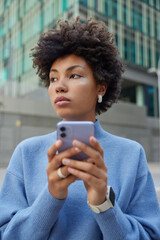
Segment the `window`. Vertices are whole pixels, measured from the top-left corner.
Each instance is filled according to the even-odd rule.
[[[67,1],[65,0],[63,0],[62,5],[63,7],[62,8],[64,12],[67,8]],[[82,0],[81,2],[83,2]]]
[[[150,21],[150,20],[151,19],[147,18],[147,32],[150,37],[151,34]]]
[[[21,47],[22,45],[22,32],[19,32],[18,35],[18,47]]]
[[[0,28],[0,37],[1,39],[4,35],[4,26],[3,24]]]
[[[115,20],[119,19],[118,18],[118,4],[116,0],[113,1],[112,10],[112,15]]]
[[[152,63],[151,58],[152,58],[151,54],[151,50],[149,45],[148,52],[148,67],[152,68],[150,67],[152,67]]]
[[[123,22],[126,26],[127,22],[127,10],[126,5],[123,5]]]
[[[144,50],[143,43],[140,47],[140,56],[141,64],[143,67],[144,63]]]
[[[5,83],[8,79],[8,69],[6,68],[4,68],[2,77],[2,81]]]
[[[80,2],[79,0],[80,4],[82,4],[86,6],[88,5],[88,0],[80,0]],[[64,0],[62,0],[66,3],[68,1]]]
[[[97,13],[98,11],[98,0],[95,0],[94,3],[94,9]]]
[[[133,40],[131,43],[131,59],[132,63],[135,63],[135,56],[136,48],[135,43]]]
[[[110,17],[112,16],[112,0],[105,0],[105,14]]]
[[[109,15],[109,5],[108,0],[105,0],[105,13],[108,17]]]
[[[145,104],[147,107],[147,112],[149,116],[154,116],[154,88],[152,86],[148,86],[146,85],[144,89],[145,91]]]
[[[34,34],[36,34],[40,32],[41,30],[41,16],[40,15],[38,16],[34,19]]]

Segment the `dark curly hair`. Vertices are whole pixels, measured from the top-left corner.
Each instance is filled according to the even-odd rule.
[[[37,69],[37,73],[44,85],[48,87],[50,83],[49,78],[50,69],[54,61],[59,58],[65,55],[72,54],[83,57],[87,62],[90,66],[92,70],[97,84],[106,84],[107,88],[106,94],[103,97],[103,103],[97,103],[95,111],[99,114],[107,110],[115,102],[117,102],[121,89],[121,76],[124,71],[124,67],[119,57],[118,58],[119,53],[114,41],[113,35],[107,30],[105,23],[91,18],[83,23],[80,22],[78,17],[76,20],[69,21],[67,20],[63,21],[59,19],[57,22],[58,24],[58,28],[49,30],[45,33],[42,33],[36,47],[31,49],[31,55],[30,55],[33,59],[33,67]]]

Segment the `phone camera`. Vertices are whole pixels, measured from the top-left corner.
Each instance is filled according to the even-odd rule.
[[[65,133],[61,133],[60,135],[62,138],[66,137],[66,134]]]
[[[65,127],[61,127],[60,129],[63,133],[66,129]]]

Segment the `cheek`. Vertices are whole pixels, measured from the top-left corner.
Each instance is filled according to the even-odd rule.
[[[85,106],[88,102],[89,103],[95,104],[96,102],[97,97],[96,94],[96,90],[94,86],[91,86],[89,85],[87,86],[75,89],[74,94],[75,95],[77,100],[75,101],[80,102],[82,103],[80,104],[85,104]]]
[[[54,97],[53,96],[53,91],[54,93],[52,86],[51,88],[51,84],[48,89],[48,93],[50,98]]]
[[[54,97],[53,90],[50,86],[48,89],[48,93],[50,100],[51,103],[54,108],[53,99]]]

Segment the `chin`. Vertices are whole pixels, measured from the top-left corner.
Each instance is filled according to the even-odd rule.
[[[70,114],[63,111],[63,113],[61,112],[56,112],[59,117],[63,119],[70,120],[71,122],[71,120],[76,118],[74,114],[73,113],[71,114],[70,112]]]
[[[70,114],[57,114],[59,117],[66,121],[81,121],[80,117],[78,116],[77,116]]]

